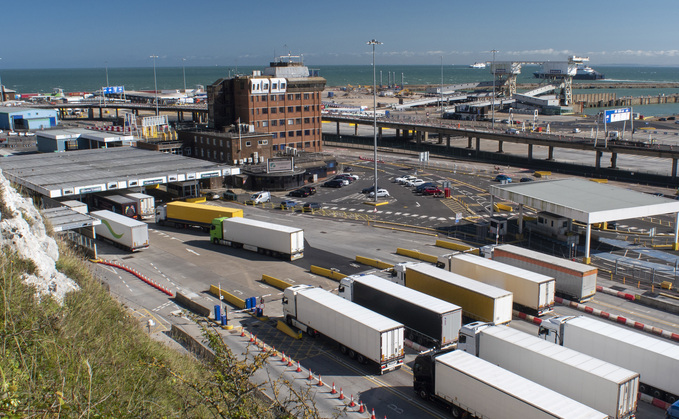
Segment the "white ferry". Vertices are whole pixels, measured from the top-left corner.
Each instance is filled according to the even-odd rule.
[[[478,69],[482,69],[486,68],[486,63],[482,62],[475,62],[475,63],[468,66],[471,68]]]

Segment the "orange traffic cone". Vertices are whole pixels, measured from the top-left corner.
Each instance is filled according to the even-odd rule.
[[[353,394],[351,394],[350,397],[350,401],[349,405],[350,407],[354,407],[356,406],[356,402],[355,404],[353,397]]]
[[[308,379],[309,381],[313,380],[313,376],[311,370],[309,370],[309,374]]]
[[[239,336],[244,337],[245,337],[245,334],[244,329],[241,329],[241,335]]]
[[[300,372],[302,371],[301,368],[299,361],[297,361],[297,367],[296,372]]]
[[[288,361],[287,365],[288,367],[292,367],[293,366],[293,362],[291,357],[288,357]]]
[[[319,373],[319,377],[317,386],[321,387],[322,386],[324,385],[322,381],[321,373],[320,375]]]
[[[358,412],[360,413],[364,413],[365,411],[364,405],[363,405],[362,401],[359,400],[359,408]]]
[[[331,394],[336,394],[337,392],[335,387],[335,383],[334,382],[332,383]]]
[[[254,340],[253,335],[250,335],[249,343],[250,341],[251,343],[255,341]]]
[[[281,358],[281,362],[286,363],[287,361],[284,351],[283,350]]]
[[[376,419],[374,409],[373,407],[370,419]]]
[[[345,396],[344,396],[342,388],[340,388],[340,391],[339,400],[344,400],[345,398]]]

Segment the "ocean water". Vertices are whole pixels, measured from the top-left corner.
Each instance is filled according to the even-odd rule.
[[[141,68],[131,68],[37,69],[14,70],[0,68],[0,79],[5,86],[20,93],[50,93],[55,88],[60,88],[67,92],[94,91],[104,86],[124,86],[126,90],[154,90],[154,75],[153,66]],[[443,85],[492,80],[490,69],[475,69],[459,65],[406,65],[400,66],[396,65],[382,66],[377,65],[376,70],[377,83],[384,85],[390,82],[400,84],[402,79],[406,85],[441,85],[443,75]],[[192,89],[199,85],[205,87],[224,77],[230,77],[236,74],[251,74],[253,70],[262,70],[264,67],[233,67],[216,66],[212,67],[155,67],[158,90],[183,89],[185,80],[187,88]],[[637,82],[679,82],[679,67],[605,66],[593,66],[596,70],[606,74],[607,80],[597,81],[603,86],[614,81]],[[371,65],[315,66],[307,64],[310,69],[317,69],[322,77],[326,78],[328,86],[369,85],[373,84],[373,69]],[[635,96],[679,93],[679,88],[635,89],[577,89],[578,81],[574,81],[574,93],[615,92],[620,96]],[[518,83],[536,82],[532,74],[539,66],[524,66],[522,73],[517,79]],[[679,114],[679,105],[659,105],[664,114]]]

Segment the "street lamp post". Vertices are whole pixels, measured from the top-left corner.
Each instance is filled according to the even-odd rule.
[[[182,58],[183,73],[184,91],[185,96],[186,94],[186,83],[185,68],[185,64],[186,58]]]
[[[443,103],[443,58],[441,55],[441,78],[440,97],[440,105],[441,119],[443,119],[444,112]]]
[[[155,55],[151,55],[150,58],[153,58],[154,72],[154,86],[155,98],[156,112],[156,116],[160,115],[159,114],[158,105],[158,93],[157,86],[156,65],[156,59],[159,56]]]
[[[4,86],[2,85],[2,81],[0,76],[0,103],[4,102]],[[1,57],[0,60],[2,59]]]
[[[500,51],[494,49],[491,51],[493,55],[492,67],[493,81],[492,106],[491,112],[492,114],[492,130],[494,130],[494,126],[495,120],[494,116],[495,100],[495,85],[496,81],[495,80],[496,76],[495,61],[495,54]]]
[[[376,117],[376,77],[375,54],[375,45],[381,45],[382,43],[374,39],[367,42],[368,45],[372,45],[372,53],[373,75],[373,117],[374,139],[374,201],[377,202],[378,198],[377,189],[378,191],[377,182],[377,140]]]

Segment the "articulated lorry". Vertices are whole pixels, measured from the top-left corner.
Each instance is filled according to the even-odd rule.
[[[511,292],[450,272],[426,263],[402,263],[394,266],[394,276],[392,280],[397,283],[462,307],[463,316],[469,319],[499,324],[510,323],[512,315],[513,296]]]
[[[216,244],[226,245],[237,248],[241,248],[274,257],[290,260],[301,259],[304,255],[304,238],[303,229],[250,219],[242,218],[230,218],[222,217],[213,219],[210,234],[211,241]]]
[[[93,194],[89,195],[90,209],[106,210],[132,218],[139,219],[139,209],[136,201],[121,195],[113,194],[105,194]]]
[[[179,201],[174,201],[156,208],[155,222],[160,225],[168,225],[177,228],[199,227],[204,231],[209,231],[212,225],[212,219],[223,217],[243,217],[243,213],[242,209],[229,208],[220,206],[194,203]]]
[[[556,281],[555,294],[561,297],[580,302],[588,301],[596,294],[596,288],[598,269],[592,266],[542,253],[512,245],[504,244],[505,245],[493,246],[490,250],[492,259],[513,266],[553,277]]]
[[[519,310],[526,311],[532,314],[540,316],[553,311],[555,290],[555,279],[551,277],[467,253],[457,253],[438,258],[437,266],[460,275],[512,292],[514,305]]]
[[[370,274],[350,276],[341,279],[338,292],[339,296],[399,322],[404,324],[406,328],[406,338],[421,345],[429,347],[444,348],[453,344],[457,341],[462,319],[462,307],[395,283],[383,278]]]
[[[462,326],[458,348],[498,366],[537,383],[617,419],[633,418],[636,412],[639,381],[638,373],[579,352],[543,340],[537,337],[506,326],[494,326],[480,321]]]
[[[451,411],[453,417],[460,418],[468,415],[479,418],[508,418],[537,419],[548,418],[599,419],[608,418],[605,414],[498,366],[460,350],[439,354],[433,352],[421,354],[417,357],[413,366],[414,390],[422,399],[430,399],[445,404]]]
[[[126,193],[124,196],[133,200],[138,203],[139,216],[143,219],[149,219],[154,217],[155,211],[155,199],[153,196],[141,193]]]
[[[671,403],[679,400],[679,346],[657,338],[605,322],[582,316],[562,316],[543,320],[539,328],[539,334],[549,341],[591,356],[640,373],[640,392]]]
[[[149,247],[149,242],[148,227],[146,223],[106,210],[89,212],[91,216],[101,220],[101,224],[95,226],[95,234],[99,237],[111,242],[115,245],[131,251],[137,251]]]
[[[297,285],[284,289],[283,314],[288,324],[296,327],[311,336],[322,335],[338,343],[341,352],[355,358],[361,363],[375,362],[381,374],[398,368],[404,363],[404,328],[402,324],[322,289],[306,285]]]

